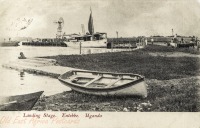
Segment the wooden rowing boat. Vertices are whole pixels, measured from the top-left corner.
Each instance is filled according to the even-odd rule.
[[[68,86],[73,90],[84,93],[89,94],[107,96],[134,96],[132,95],[138,96],[147,97],[147,89],[145,81],[143,76],[137,74],[119,73],[115,73],[99,72],[91,71],[75,70],[71,70],[61,75],[58,79],[67,86]]]
[[[32,93],[21,95],[12,96],[0,97],[0,110],[3,111],[22,111],[31,110],[37,101],[40,97],[42,95],[43,91],[39,91],[39,92]]]

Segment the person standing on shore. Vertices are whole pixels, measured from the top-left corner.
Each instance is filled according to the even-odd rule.
[[[145,40],[145,45],[148,45],[148,41],[146,37]]]
[[[181,43],[184,43],[184,40],[182,36],[181,41]]]
[[[152,37],[151,40],[152,45],[153,45],[154,39]]]

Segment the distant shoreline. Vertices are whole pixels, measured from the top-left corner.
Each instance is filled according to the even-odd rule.
[[[10,41],[8,42],[0,42],[0,47],[5,47],[8,46],[6,47],[11,46],[19,46],[19,41]]]

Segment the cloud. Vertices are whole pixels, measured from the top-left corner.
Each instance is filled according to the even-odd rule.
[[[200,5],[199,0],[192,0],[188,1],[184,0],[120,0],[61,0],[22,0],[18,1],[10,0],[5,1],[1,1],[0,8],[1,8],[0,13],[1,18],[0,21],[1,35],[20,36],[47,37],[55,37],[57,29],[57,25],[52,22],[62,17],[65,21],[65,25],[63,29],[66,33],[76,33],[81,32],[81,24],[84,24],[87,32],[87,24],[90,12],[90,6],[92,9],[93,15],[94,27],[95,31],[103,32],[107,32],[109,37],[116,36],[116,31],[118,31],[120,36],[158,35],[167,35],[171,34],[172,27],[176,33],[184,35],[200,35],[199,27],[200,15],[199,17],[200,9]],[[22,31],[16,31],[10,32],[5,29],[17,18],[22,18],[33,19],[33,21],[27,28]]]
[[[119,31],[119,35],[124,36],[131,36],[148,35],[146,36],[155,35],[170,35],[171,33],[171,29],[174,28],[175,32],[182,35],[197,35],[197,37],[200,33],[198,28],[199,24],[199,20],[200,14],[199,16],[200,9],[199,4],[195,1],[189,1],[181,0],[169,1],[171,0],[165,1],[147,1],[143,0],[138,2],[136,1],[124,2],[120,4],[119,1],[113,4],[114,6],[110,8],[114,11],[112,13],[112,11],[108,9],[108,15],[106,15],[104,19],[110,14],[112,14],[107,19],[107,23],[110,23],[106,27],[110,28],[113,32],[112,33],[115,37],[115,30]]]

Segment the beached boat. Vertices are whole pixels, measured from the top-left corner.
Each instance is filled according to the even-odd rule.
[[[10,96],[2,97],[1,95],[0,100],[0,111],[22,111],[31,110],[40,97],[42,95],[43,91],[38,91],[40,92],[31,93],[22,95]]]
[[[68,86],[73,90],[84,93],[89,94],[107,96],[138,96],[147,97],[147,89],[145,81],[143,76],[137,74],[119,73],[113,73],[99,72],[91,71],[75,70],[71,70],[61,75],[58,79],[67,86]]]

